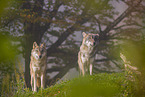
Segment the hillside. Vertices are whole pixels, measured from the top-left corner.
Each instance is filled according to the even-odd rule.
[[[102,74],[98,74],[90,76],[76,78],[68,81],[63,81],[59,84],[57,84],[53,86],[49,87],[45,89],[41,92],[40,88],[38,92],[33,94],[33,92],[27,89],[27,90],[19,92],[14,96],[17,97],[51,97],[85,97],[111,97],[115,96],[117,97],[121,97],[125,95],[125,93],[128,95],[125,91],[126,85],[126,80],[124,74],[125,73],[114,73],[110,74],[104,73],[100,73]]]

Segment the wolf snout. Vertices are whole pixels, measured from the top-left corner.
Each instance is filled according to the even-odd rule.
[[[93,45],[96,45],[96,42],[94,42]]]
[[[39,58],[42,58],[42,55],[40,55]]]

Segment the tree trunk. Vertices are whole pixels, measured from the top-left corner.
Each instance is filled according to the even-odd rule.
[[[29,89],[31,87],[30,82],[30,67],[29,69],[30,65],[29,66],[30,62],[30,57],[32,46],[33,41],[31,39],[33,38],[30,37],[28,38],[26,38],[26,45],[24,49],[25,49],[25,58],[24,56],[25,60],[25,79],[26,85]]]

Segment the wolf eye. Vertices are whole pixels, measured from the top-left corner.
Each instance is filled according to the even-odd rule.
[[[37,52],[38,52],[38,49],[34,50]]]

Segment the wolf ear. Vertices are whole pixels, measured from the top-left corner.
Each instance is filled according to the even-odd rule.
[[[36,42],[34,42],[33,45],[33,49],[37,47],[38,46]]]
[[[99,36],[99,34],[94,34],[97,36]]]
[[[45,46],[47,45],[43,42],[40,47],[43,48],[47,47]]]
[[[82,33],[82,34],[84,38],[87,34],[85,32]]]

